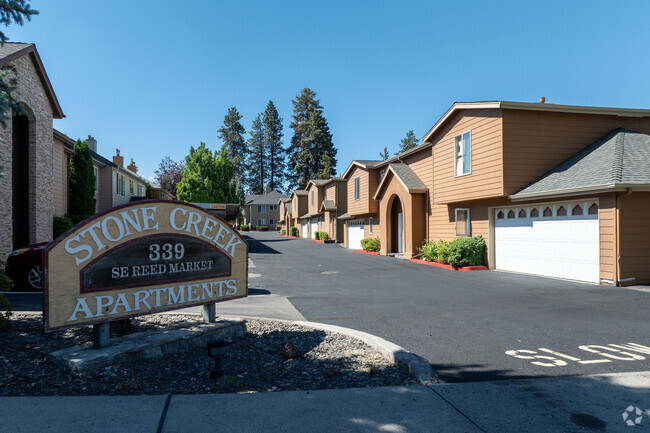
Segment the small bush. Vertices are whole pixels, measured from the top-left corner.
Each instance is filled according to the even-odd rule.
[[[262,226],[255,226],[255,229],[258,231],[268,231],[268,226],[264,225],[260,225]]]
[[[321,237],[321,233],[320,231],[316,231],[314,234],[314,239],[317,240],[321,240],[320,235]]]
[[[441,239],[435,242],[429,240],[425,241],[423,245],[418,250],[423,260],[434,262],[444,263],[448,263],[448,251],[450,242]]]
[[[365,251],[374,252],[379,252],[381,244],[379,239],[377,238],[366,238],[361,240],[361,243],[362,247]]]
[[[284,229],[281,230],[281,235],[286,235],[286,230]]]
[[[290,226],[290,235],[296,237],[297,237],[299,232],[298,233],[298,228],[296,226],[292,226],[291,228]]]
[[[242,225],[238,227],[238,230],[243,231],[249,231],[249,225]]]
[[[329,236],[327,232],[319,232],[320,234],[320,240],[326,241],[324,240],[329,240]]]
[[[13,315],[12,306],[9,300],[0,293],[0,332],[5,332],[12,331],[14,327],[10,320],[11,316]],[[0,291],[10,291],[13,287],[13,281],[5,274],[6,264],[0,260]]]
[[[478,266],[483,265],[486,246],[485,240],[480,236],[458,238],[451,242],[448,249],[448,263],[455,268],[462,266]]]
[[[55,216],[53,218],[53,238],[55,239],[59,237],[59,236],[67,231],[74,226],[73,221],[66,216],[63,217]]]

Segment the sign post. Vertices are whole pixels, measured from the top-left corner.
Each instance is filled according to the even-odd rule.
[[[50,331],[85,325],[98,325],[94,331],[96,345],[107,344],[109,321],[200,305],[204,305],[204,321],[215,322],[215,303],[247,296],[248,246],[241,236],[226,222],[193,205],[173,201],[149,200],[124,205],[94,216],[76,226],[49,246],[44,253],[44,329]]]

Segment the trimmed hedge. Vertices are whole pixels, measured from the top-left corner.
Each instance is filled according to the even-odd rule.
[[[281,235],[286,235],[286,230],[285,229],[281,229]]]
[[[299,229],[295,226],[291,226],[293,227],[290,227],[290,236],[292,236],[297,237],[299,233],[298,230]]]
[[[423,260],[442,263],[446,263],[456,268],[463,266],[479,266],[484,264],[484,256],[486,248],[486,244],[484,239],[481,235],[473,237],[467,237],[457,238],[450,242],[441,239],[437,242],[427,241],[418,250]]]
[[[261,225],[263,226],[255,226],[255,229],[258,231],[268,231],[269,227],[265,225]]]
[[[379,252],[381,246],[380,239],[376,238],[366,238],[361,240],[361,243],[362,247],[365,251],[374,252]]]
[[[484,238],[480,235],[473,237],[456,238],[449,246],[448,253],[448,263],[455,268],[462,266],[476,266],[483,265],[484,261],[484,256],[486,248],[486,244]]]
[[[320,238],[320,240],[327,241],[325,240],[329,240],[329,236],[327,232],[319,232]]]
[[[250,230],[250,226],[248,225],[241,225],[237,227],[238,230],[243,231],[248,231]]]
[[[71,219],[67,216],[62,217],[54,216],[53,219],[53,238],[55,239],[59,237],[59,236],[67,231],[75,225]]]
[[[314,234],[314,239],[316,240],[320,240],[320,236],[321,232],[317,231]]]

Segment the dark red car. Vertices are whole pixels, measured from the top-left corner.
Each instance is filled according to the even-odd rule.
[[[14,291],[42,291],[43,287],[43,250],[49,245],[49,241],[24,247],[13,251],[8,257],[6,273],[14,282]]]

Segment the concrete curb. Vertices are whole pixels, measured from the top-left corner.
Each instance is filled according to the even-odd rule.
[[[421,384],[426,386],[440,383],[436,375],[428,362],[423,358],[393,343],[374,335],[353,329],[332,325],[307,321],[294,321],[278,319],[257,317],[257,319],[274,321],[338,333],[356,338],[373,347],[389,360],[393,362],[403,371],[407,373]],[[254,319],[251,317],[227,316],[217,316],[226,320],[247,319]]]

